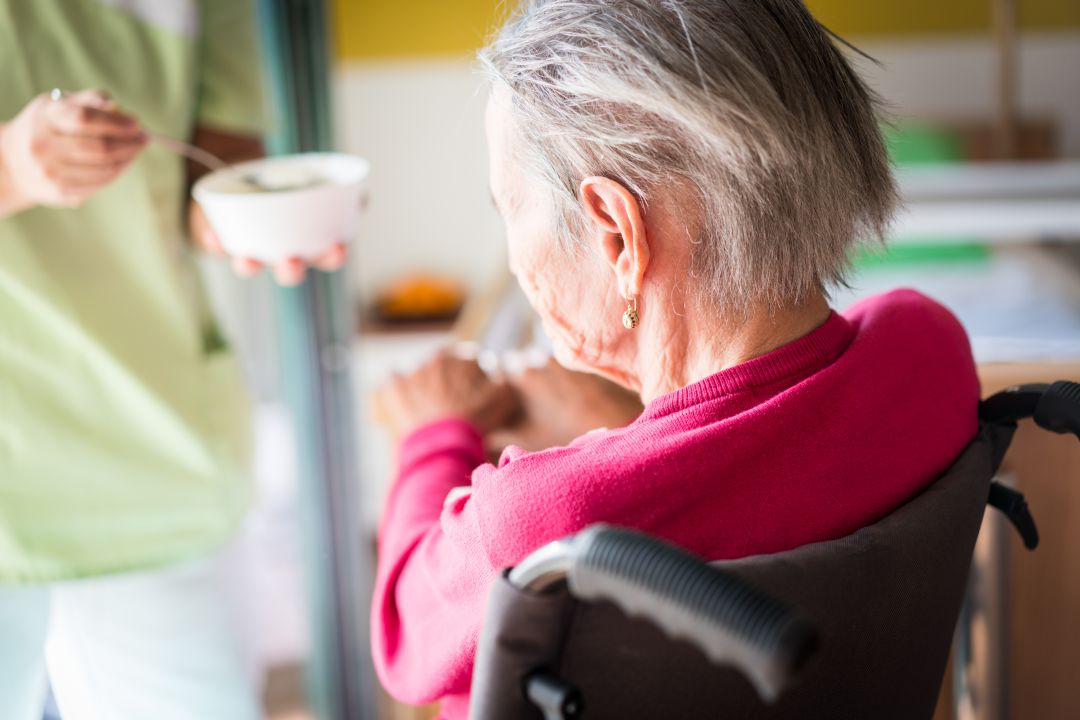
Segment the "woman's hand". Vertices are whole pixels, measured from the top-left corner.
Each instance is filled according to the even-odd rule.
[[[276,282],[285,286],[294,286],[303,282],[308,266],[325,271],[335,271],[344,266],[347,256],[346,245],[340,242],[335,244],[327,251],[309,263],[297,258],[289,258],[280,262],[272,268]],[[203,250],[219,256],[227,256],[220,241],[200,205],[192,199],[189,208],[189,232],[194,243]],[[241,277],[250,277],[259,273],[264,267],[262,263],[254,259],[241,257],[231,257],[233,269]]]
[[[401,438],[427,423],[450,417],[459,417],[471,422],[485,435],[494,429],[507,423],[519,409],[516,393],[506,384],[492,380],[479,366],[475,360],[457,357],[447,350],[438,354],[410,375],[394,377],[375,397],[376,415],[396,438]]]
[[[133,117],[123,112],[102,91],[89,90],[54,98],[44,94],[35,98],[13,119],[0,127],[0,204],[7,214],[36,205],[76,207],[111,182],[127,168],[147,143],[140,126]]]
[[[596,375],[567,370],[552,359],[544,365],[526,368],[511,378],[511,384],[519,397],[523,411],[512,425],[498,429],[486,437],[487,450],[496,457],[507,445],[515,445],[529,451],[562,446],[591,430],[624,426],[634,420],[644,410],[638,395]]]

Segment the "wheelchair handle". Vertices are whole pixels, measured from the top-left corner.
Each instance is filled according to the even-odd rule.
[[[1040,427],[1059,434],[1070,433],[1080,439],[1080,383],[1060,380],[1051,384],[1037,404],[1033,412],[1033,419]]]
[[[1003,425],[1014,425],[1021,419],[1031,417],[1039,427],[1060,434],[1070,433],[1080,439],[1080,383],[1062,380],[1049,384],[1029,384],[1013,386],[990,397],[980,403],[979,414],[982,421]]]
[[[1070,433],[1080,439],[1080,383],[1060,380],[1051,384],[1037,383],[1012,386],[985,399],[979,405],[979,420],[996,428],[997,443],[994,451],[993,466],[995,474],[1000,466],[1018,423],[1022,419],[1031,418],[1039,428],[1061,434]],[[1028,550],[1036,549],[1039,542],[1037,527],[1022,493],[993,479],[990,485],[988,503],[1004,513],[1018,532]]]
[[[810,623],[778,601],[753,588],[739,578],[663,541],[629,530],[597,524],[569,538],[552,543],[534,553],[510,572],[509,579],[517,587],[540,590],[565,578],[571,595],[588,601],[609,600],[629,615],[647,620],[673,638],[690,642],[714,664],[730,664],[745,675],[765,702],[773,702],[816,651],[819,635]]]

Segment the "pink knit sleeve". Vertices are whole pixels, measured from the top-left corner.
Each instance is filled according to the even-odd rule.
[[[468,693],[476,649],[488,595],[500,569],[515,564],[538,546],[584,527],[591,518],[586,510],[605,507],[588,493],[595,468],[579,457],[580,447],[554,448],[530,454],[512,446],[505,451],[498,467],[485,463],[482,438],[470,422],[450,418],[420,428],[401,444],[399,474],[383,512],[372,614],[372,645],[376,669],[387,691],[401,700],[417,704]],[[452,489],[466,487],[463,493],[447,497]]]
[[[497,573],[486,552],[475,507],[466,494],[447,503],[447,494],[455,487],[468,485],[471,472],[484,463],[482,438],[473,426],[464,420],[449,419],[423,427],[405,440],[400,450],[400,471],[384,511],[379,537],[378,566],[372,612],[372,645],[376,670],[386,689],[398,699],[415,704],[427,703],[449,694],[467,692],[487,593]]]

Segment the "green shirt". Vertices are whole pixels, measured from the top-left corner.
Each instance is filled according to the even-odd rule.
[[[150,145],[121,177],[76,209],[35,208],[0,220],[0,582],[42,582],[145,567],[189,557],[222,543],[236,527],[249,502],[248,460],[250,441],[248,405],[234,357],[222,346],[204,300],[191,249],[182,232],[186,204],[183,161],[160,147]],[[248,0],[0,0],[0,120],[12,119],[33,96],[56,87],[69,90],[104,88],[151,131],[186,140],[197,124],[254,135],[263,125],[254,11]]]

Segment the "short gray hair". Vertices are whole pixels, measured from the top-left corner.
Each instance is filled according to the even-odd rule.
[[[852,250],[860,240],[883,239],[898,198],[877,119],[877,100],[800,0],[531,0],[524,3],[479,57],[490,77],[509,88],[513,147],[529,173],[550,190],[559,239],[569,241],[580,232],[584,219],[577,194],[581,178],[598,174],[620,181],[644,203],[679,179],[695,188],[700,211],[693,222],[694,270],[719,306],[731,310],[765,303],[772,309],[799,302],[810,293],[844,281]]]

